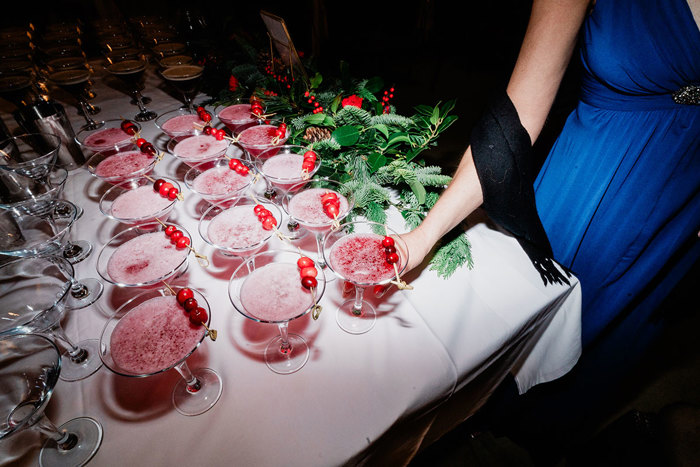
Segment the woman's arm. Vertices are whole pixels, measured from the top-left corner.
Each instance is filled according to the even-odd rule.
[[[589,5],[587,0],[535,0],[522,46],[507,88],[507,92],[517,111],[521,122],[533,142],[537,139],[544,125],[576,44],[578,33]],[[409,270],[421,263],[434,244],[444,235],[461,222],[473,211],[483,203],[483,196],[471,152],[470,146],[465,152],[450,184],[420,226],[408,234],[402,235],[409,248]]]

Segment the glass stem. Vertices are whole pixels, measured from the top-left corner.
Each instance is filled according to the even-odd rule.
[[[136,91],[133,91],[133,96],[139,108],[139,111],[143,113],[148,111],[143,103],[143,100],[141,94],[138,90],[134,90]]]
[[[362,314],[363,296],[364,292],[364,288],[356,285],[355,288],[356,293],[355,296],[355,301],[354,301],[352,313],[357,316],[361,316]]]
[[[84,285],[71,276],[70,281],[71,279],[71,295],[77,299],[81,299],[86,298],[89,294],[89,289]]]
[[[280,344],[280,353],[288,356],[291,354],[292,348],[291,344],[289,343],[288,336],[288,321],[283,323],[279,323],[278,326],[280,334],[281,343]]]
[[[90,116],[87,103],[83,98],[79,99],[79,104],[83,113],[83,115],[88,125],[95,125],[95,122]]]
[[[315,237],[316,239],[318,256],[317,254],[317,262],[319,266],[323,269],[324,269],[328,266],[327,265],[322,254],[323,248],[322,242],[323,238],[322,234],[318,233],[316,233]]]
[[[32,427],[32,428],[38,431],[42,434],[55,441],[61,450],[69,450],[77,444],[78,440],[77,436],[64,430],[60,430],[47,418],[45,414],[43,414]]]
[[[69,348],[68,352],[70,357],[71,361],[75,363],[80,363],[87,359],[88,355],[87,351],[76,346],[67,336],[65,332],[62,327],[59,325],[50,331],[52,335],[58,339],[65,343]]]
[[[190,393],[194,393],[198,392],[201,388],[201,383],[193,374],[190,370],[186,362],[184,362],[174,367],[186,382],[187,390]]]
[[[252,273],[254,270],[255,272],[255,262],[253,258],[251,257],[245,259],[246,265],[249,272],[250,273]]]

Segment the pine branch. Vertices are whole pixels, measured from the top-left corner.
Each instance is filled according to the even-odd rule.
[[[474,265],[471,253],[471,245],[465,233],[460,231],[458,235],[447,243],[442,245],[434,254],[429,263],[429,269],[437,272],[439,277],[448,278],[460,267],[466,264],[469,269],[472,269]]]
[[[383,207],[379,204],[375,202],[371,201],[365,206],[364,210],[364,214],[367,219],[372,222],[376,222],[381,224],[385,224],[387,219],[386,213]]]
[[[372,117],[371,121],[371,125],[383,124],[396,129],[404,131],[409,129],[415,126],[415,122],[411,118],[405,117],[395,114],[380,114]]]
[[[370,126],[371,117],[370,113],[360,108],[352,106],[346,106],[337,112],[334,118],[338,127],[346,125],[361,125],[365,127]]]

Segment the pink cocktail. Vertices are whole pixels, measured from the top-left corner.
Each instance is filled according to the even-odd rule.
[[[314,318],[320,310],[319,302],[325,290],[325,277],[316,264],[308,267],[316,271],[315,282],[303,284],[297,263],[302,254],[289,250],[270,250],[253,255],[246,264],[239,266],[233,274],[229,283],[229,298],[236,309],[247,318],[260,323],[277,323],[280,335],[267,344],[264,354],[265,362],[272,371],[282,374],[288,374],[297,371],[305,365],[310,355],[309,347],[303,337],[297,334],[288,333],[289,320],[298,319],[314,309]]]
[[[137,179],[150,173],[158,160],[157,158],[144,153],[138,150],[126,150],[118,152],[113,150],[98,152],[91,156],[86,165],[88,169],[92,174],[106,182],[118,185],[128,181]]]
[[[204,126],[205,122],[201,120],[196,112],[191,112],[186,109],[176,109],[164,113],[155,120],[155,125],[176,143],[191,136],[201,134]]]
[[[99,204],[100,210],[107,216],[125,224],[156,224],[156,219],[166,221],[177,200],[168,198],[153,190],[153,186],[147,179],[143,178],[128,183],[123,186],[116,186],[109,189],[102,197]],[[179,190],[180,186],[175,180],[165,179]]]
[[[277,126],[265,124],[252,126],[243,130],[238,136],[238,142],[249,154],[251,158],[258,157],[263,151],[284,145],[289,135],[288,129],[285,136],[281,138],[277,136]]]
[[[376,311],[371,304],[363,300],[363,294],[366,287],[387,284],[391,281],[395,281],[405,268],[408,261],[408,250],[402,239],[393,230],[382,224],[364,221],[357,221],[343,224],[338,228],[327,233],[323,241],[323,254],[326,259],[328,267],[337,275],[346,281],[355,285],[355,298],[346,301],[337,309],[336,320],[340,327],[348,333],[357,334],[367,332],[374,326],[376,319]]]
[[[222,157],[226,151],[229,144],[227,140],[218,140],[214,137],[210,135],[201,134],[184,139],[177,143],[172,150],[173,155],[187,164],[193,166],[200,162],[216,159]]]
[[[172,393],[173,404],[178,412],[191,416],[204,413],[216,404],[222,392],[222,381],[216,372],[207,368],[190,370],[186,361],[208,335],[215,341],[216,335],[211,329],[211,309],[207,300],[197,289],[189,288],[192,300],[196,303],[198,320],[191,321],[193,311],[188,312],[173,294],[178,292],[184,287],[176,286],[148,290],[136,295],[118,308],[105,325],[100,340],[102,351],[100,356],[106,367],[120,376],[142,377],[154,375],[174,368],[182,377],[175,386]]]
[[[251,104],[243,103],[245,104],[236,104],[225,107],[217,114],[218,119],[230,129],[234,135],[238,135],[242,130],[257,123],[257,117],[252,112]]]
[[[152,374],[170,368],[188,356],[204,337],[205,327],[191,323],[187,314],[174,296],[151,298],[130,310],[118,323],[112,332],[110,344],[111,352],[114,363],[125,372],[137,375]]]
[[[122,120],[108,120],[100,128],[95,130],[83,129],[76,134],[76,140],[82,146],[94,152],[119,151],[134,144],[134,137],[125,132],[121,128]],[[137,122],[131,122],[135,124],[138,132],[142,129]]]
[[[212,204],[219,204],[223,201],[241,195],[251,184],[253,180],[253,174],[241,175],[229,167],[229,158],[223,158],[217,160],[204,162],[192,167],[185,175],[185,184],[193,191]]]
[[[349,212],[351,205],[347,198],[335,190],[328,188],[308,188],[292,196],[287,205],[288,214],[309,231],[324,233],[328,231],[336,220],[342,220]],[[322,196],[328,193],[333,193],[337,196],[340,206],[338,216],[335,218],[328,215],[323,209]]]
[[[137,226],[121,232],[111,239],[103,248],[98,259],[98,272],[105,280],[120,286],[143,286],[155,284],[178,273],[186,264],[189,248],[179,248],[171,242],[169,238],[162,229],[151,233],[140,233]],[[186,236],[191,238],[181,226],[175,226]]]
[[[261,172],[267,182],[282,191],[289,191],[293,186],[311,178],[320,167],[321,161],[318,157],[313,161],[313,168],[310,170],[304,170],[303,166],[304,160],[304,154],[309,150],[305,147],[296,145],[283,145],[262,152],[254,161],[257,169]],[[273,197],[279,194],[273,189],[269,189],[267,195]]]

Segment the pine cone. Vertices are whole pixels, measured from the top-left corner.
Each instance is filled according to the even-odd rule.
[[[317,127],[310,127],[306,129],[303,139],[310,142],[316,142],[329,139],[331,138],[331,131],[325,128]]]

